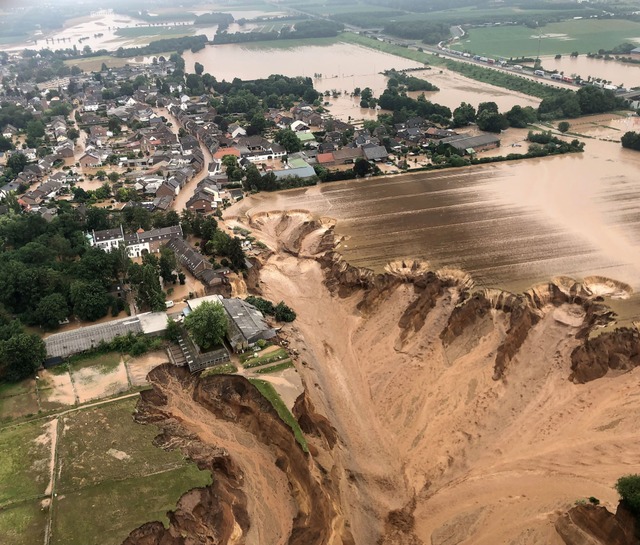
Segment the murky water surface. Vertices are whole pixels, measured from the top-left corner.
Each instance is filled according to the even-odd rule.
[[[388,261],[416,257],[429,261],[433,267],[457,267],[471,273],[478,285],[520,290],[558,275],[567,275],[579,278],[591,275],[602,275],[629,283],[636,290],[640,290],[640,154],[622,149],[618,143],[588,140],[586,153],[478,167],[329,184],[302,190],[252,196],[241,205],[248,213],[272,210],[303,209],[338,219],[336,232],[346,237],[340,249],[351,263],[381,270]]]

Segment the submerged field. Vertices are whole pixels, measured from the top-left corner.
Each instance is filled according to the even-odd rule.
[[[640,41],[640,22],[612,19],[610,20],[573,20],[549,24],[538,29],[534,29],[523,26],[506,26],[470,29],[468,35],[453,47],[460,50],[467,50],[476,54],[507,57],[536,56],[539,50],[540,55],[567,54],[576,51],[583,54],[601,49],[611,49],[625,42],[635,43]]]

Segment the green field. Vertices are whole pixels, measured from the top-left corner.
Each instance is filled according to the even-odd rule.
[[[0,422],[13,420],[12,419],[34,414],[38,412],[39,408],[35,382],[32,378],[15,384],[0,384]]]
[[[58,447],[59,469],[58,490],[62,493],[112,480],[142,476],[184,466],[188,463],[178,451],[166,452],[154,446],[152,442],[158,431],[155,427],[136,424],[132,416],[138,398],[132,398],[75,412],[67,416],[62,417],[60,443]]]
[[[50,479],[51,444],[46,435],[47,428],[40,422],[33,422],[6,428],[0,431],[0,507],[30,499],[34,499],[43,496]]]
[[[453,47],[460,50],[467,50],[479,55],[508,57],[533,56],[538,55],[538,36],[540,32],[540,55],[568,54],[574,51],[581,53],[596,52],[600,49],[610,49],[625,42],[634,42],[640,39],[640,23],[630,21],[610,19],[612,20],[573,20],[549,24],[537,30],[521,26],[509,26],[471,29],[467,37]]]
[[[43,508],[40,501],[32,501],[13,506],[7,509],[0,510],[0,533],[3,545],[32,545],[35,543],[43,543],[44,539],[48,510]]]
[[[191,465],[167,472],[143,477],[134,477],[119,481],[109,480],[73,493],[58,496],[55,501],[51,545],[120,545],[130,532],[146,522],[160,521],[167,525],[166,511],[174,509],[177,501],[184,492],[192,488],[210,484],[210,473],[199,471],[195,466]]]
[[[275,409],[282,420],[292,428],[296,439],[306,453],[308,451],[308,445],[300,427],[297,421],[273,386],[268,382],[258,379],[248,379],[272,405]]]
[[[45,529],[50,519],[52,531],[50,544],[55,545],[119,545],[132,530],[146,522],[157,520],[167,523],[166,512],[173,509],[181,495],[192,488],[211,484],[210,472],[200,471],[178,451],[166,451],[152,444],[159,430],[153,426],[144,426],[134,422],[133,417],[137,396],[65,413],[57,422],[55,485],[52,490],[47,490],[51,476],[51,429],[49,420],[17,424],[0,429],[0,544],[5,545],[29,545],[42,542]],[[49,492],[53,492],[53,504],[49,507],[42,501],[49,501]],[[25,384],[9,391],[15,393],[25,389]],[[103,361],[108,366],[114,361]]]

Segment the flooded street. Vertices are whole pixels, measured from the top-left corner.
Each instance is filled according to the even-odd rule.
[[[477,167],[328,184],[301,190],[252,196],[237,206],[232,213],[254,213],[272,210],[305,209],[318,215],[337,218],[336,232],[345,238],[339,249],[351,264],[370,267],[380,272],[389,261],[418,258],[428,261],[432,268],[455,267],[471,273],[477,285],[519,291],[558,275],[568,275],[579,279],[591,275],[604,275],[627,283],[640,290],[640,154],[622,148],[616,143],[588,139],[585,153]]]

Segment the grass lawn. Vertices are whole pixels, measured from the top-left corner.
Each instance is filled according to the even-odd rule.
[[[237,368],[231,364],[222,364],[205,370],[202,372],[201,377],[223,374],[233,374],[237,372]]]
[[[258,374],[265,374],[278,372],[286,369],[294,367],[293,363],[289,358],[281,363],[272,366],[259,368],[256,372]]]
[[[69,67],[77,66],[84,71],[88,72],[95,71],[100,71],[103,63],[104,63],[110,68],[120,68],[131,62],[131,59],[113,57],[108,55],[100,56],[86,58],[66,60],[64,61]]]
[[[78,371],[90,367],[102,374],[107,374],[115,370],[119,366],[121,358],[121,354],[114,352],[109,352],[109,353],[93,355],[86,357],[76,357],[69,360],[69,365],[72,371]]]
[[[581,53],[595,52],[599,49],[610,49],[624,42],[634,42],[634,39],[640,39],[640,23],[631,21],[611,19],[612,20],[572,20],[549,24],[537,30],[522,26],[511,26],[471,29],[467,37],[453,47],[462,50],[468,50],[480,55],[509,57],[528,56],[536,56],[538,52],[538,34],[540,33],[540,55],[568,54],[574,51]]]
[[[55,501],[51,545],[120,545],[130,532],[146,522],[160,521],[167,525],[166,512],[175,508],[177,501],[183,493],[193,488],[210,484],[211,480],[210,473],[198,470],[194,464],[163,473],[142,477],[135,477],[119,481],[108,481],[71,493],[58,495]]]
[[[40,501],[32,501],[15,506],[0,511],[0,534],[3,545],[32,545],[35,543],[43,543],[47,519],[47,509],[42,509]]]
[[[6,428],[0,431],[0,506],[43,495],[50,479],[51,444],[49,439],[45,434],[48,426],[42,422],[34,422]]]
[[[275,362],[289,357],[286,350],[280,348],[265,354],[263,353],[254,358],[252,353],[241,357],[241,361],[245,368],[251,368]]]
[[[255,379],[248,379],[260,392],[265,398],[269,400],[282,420],[291,427],[298,442],[302,447],[305,452],[308,452],[308,445],[300,427],[296,419],[286,406],[280,396],[271,384],[263,380]]]
[[[31,378],[14,384],[4,383],[0,385],[0,421],[8,421],[17,418],[37,413],[39,409],[34,379]]]
[[[339,35],[336,41],[359,45],[405,58],[427,64],[436,64],[438,58],[430,53],[426,53],[384,42],[369,37],[348,32]]]
[[[59,480],[57,486],[59,494],[107,481],[142,476],[184,466],[188,463],[179,451],[168,452],[154,446],[152,442],[158,432],[157,428],[134,423],[132,415],[138,398],[134,397],[97,407],[78,411],[63,417],[58,449]]]

